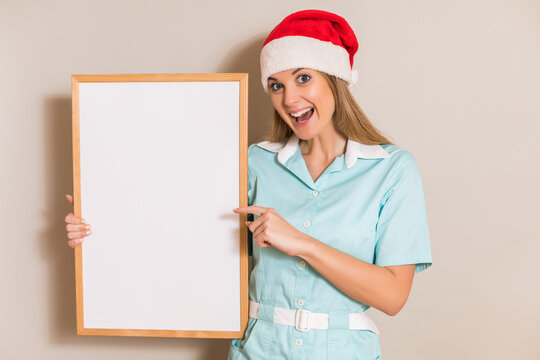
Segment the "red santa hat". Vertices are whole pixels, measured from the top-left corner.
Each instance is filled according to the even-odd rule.
[[[350,87],[357,82],[358,74],[353,68],[354,55],[359,47],[355,34],[345,19],[333,13],[320,10],[302,10],[289,15],[284,19],[270,32],[261,49],[260,59],[262,84],[265,92],[269,91],[267,81],[272,74],[295,68],[307,68],[324,72],[333,75],[346,81]]]

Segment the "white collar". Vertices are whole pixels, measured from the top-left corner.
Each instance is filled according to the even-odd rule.
[[[353,166],[358,158],[372,159],[381,158],[387,158],[391,155],[385,151],[384,148],[377,144],[370,145],[361,143],[348,138],[345,155],[345,162],[347,169]],[[295,153],[299,144],[299,139],[294,132],[288,139],[277,142],[262,141],[256,144],[258,146],[267,150],[279,153],[277,157],[279,162],[284,165],[287,160]]]

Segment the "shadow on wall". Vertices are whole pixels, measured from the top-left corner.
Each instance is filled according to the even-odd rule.
[[[49,295],[47,299],[49,306],[49,343],[54,344],[80,347],[81,351],[98,348],[114,351],[116,357],[121,347],[156,352],[154,355],[163,350],[188,354],[190,359],[226,359],[231,339],[194,339],[90,336],[76,336],[75,279],[74,250],[68,246],[64,218],[73,209],[64,198],[64,193],[73,194],[72,124],[71,103],[71,93],[63,96],[52,96],[44,99],[44,140],[43,159],[47,173],[43,183],[45,187],[47,209],[43,214],[48,225],[39,234],[41,256],[48,264],[49,286]],[[260,78],[259,52],[264,40],[264,36],[258,36],[239,45],[230,52],[214,72],[249,72],[249,143],[259,141],[271,127],[272,107],[267,94],[263,91]],[[116,204],[111,198],[111,205],[118,207],[118,211],[122,211],[122,204]],[[70,73],[66,78],[70,85]],[[209,69],[201,72],[213,72]]]
[[[248,116],[249,121],[248,130],[249,135],[248,144],[264,140],[266,134],[270,131],[273,112],[273,107],[269,98],[262,88],[260,66],[260,50],[267,34],[262,34],[253,37],[238,45],[227,55],[219,66],[216,72],[245,72],[249,73],[249,93]]]

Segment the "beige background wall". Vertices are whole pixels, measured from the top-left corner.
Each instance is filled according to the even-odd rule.
[[[225,359],[230,340],[92,337],[76,336],[75,317],[74,257],[65,237],[64,216],[71,210],[62,195],[72,192],[70,74],[250,72],[249,143],[261,140],[268,127],[272,108],[259,82],[258,51],[267,33],[288,13],[307,8],[318,8],[344,15],[357,34],[360,46],[355,62],[360,74],[360,83],[353,92],[371,120],[396,143],[412,152],[421,168],[426,196],[434,265],[416,277],[408,303],[395,318],[374,309],[369,310],[380,329],[383,359],[540,359],[539,254],[540,153],[537,142],[540,131],[540,1],[276,1],[66,1],[0,1],[0,272],[2,291],[0,298],[0,358],[10,359]],[[111,199],[111,206],[123,207]]]

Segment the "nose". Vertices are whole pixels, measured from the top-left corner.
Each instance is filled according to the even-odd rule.
[[[283,99],[284,105],[288,107],[294,107],[294,105],[298,102],[300,98],[300,94],[296,86],[290,86],[285,88],[284,87]]]

